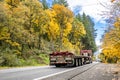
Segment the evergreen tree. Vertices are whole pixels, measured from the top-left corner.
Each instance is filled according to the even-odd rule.
[[[68,7],[68,4],[66,0],[53,0],[53,4],[52,2],[53,6],[55,4],[65,5],[63,6]]]
[[[43,6],[44,9],[48,9],[49,8],[48,4],[46,0],[41,0],[41,2]]]
[[[81,20],[84,25],[86,31],[86,35],[85,36],[81,38],[82,44],[84,45],[83,49],[89,49],[93,50],[94,53],[96,50],[95,37],[96,34],[94,28],[94,24],[90,17],[91,16],[87,16],[84,12],[82,16],[79,15],[81,14],[76,15],[76,17],[80,22]]]

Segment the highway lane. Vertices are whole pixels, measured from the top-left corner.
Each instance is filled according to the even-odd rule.
[[[73,68],[57,68],[53,66],[47,66],[43,67],[32,67],[22,68],[18,68],[8,69],[0,70],[0,80],[32,80],[36,78],[45,76],[56,73],[67,70],[71,69]]]
[[[99,63],[91,63],[93,64],[89,64],[77,67],[74,68],[59,74],[52,75],[43,77],[41,77],[33,80],[70,80],[80,74],[90,70],[90,69],[94,67]],[[87,76],[87,75],[86,74],[86,76]],[[76,80],[77,80],[77,79],[76,78]]]
[[[69,71],[65,72],[61,74],[53,75],[55,76],[41,77],[33,80],[120,80],[120,70],[119,66],[118,66],[115,64],[110,64],[101,63],[97,64],[88,64],[83,66],[77,67]]]
[[[66,72],[76,69],[81,68],[81,71],[83,71],[83,70],[88,68],[93,65],[97,63],[92,63],[94,64],[89,64],[77,67],[70,67],[64,68],[66,67],[57,68],[54,66],[50,66],[38,67],[34,67],[20,68],[16,68],[8,69],[0,70],[0,80],[41,80],[45,78],[45,77],[49,77],[54,75],[55,73],[55,75],[60,74],[64,74],[62,73]],[[74,74],[70,74],[73,75],[74,77]],[[76,73],[75,71],[74,73]]]

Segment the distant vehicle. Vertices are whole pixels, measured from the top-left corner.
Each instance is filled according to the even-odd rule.
[[[81,50],[80,53],[80,55],[77,55],[73,53],[67,51],[65,52],[54,52],[51,54],[50,55],[50,65],[55,65],[56,67],[65,66],[80,66],[84,64],[91,63],[92,63],[92,56],[91,58],[92,54],[92,50]]]

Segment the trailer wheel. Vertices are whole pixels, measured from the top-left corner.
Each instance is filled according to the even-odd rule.
[[[83,60],[79,59],[79,66],[82,66],[82,61]]]
[[[78,61],[78,66],[80,66],[80,59],[76,60]]]
[[[74,62],[74,66],[77,67],[79,65],[78,60],[79,59],[75,59]]]

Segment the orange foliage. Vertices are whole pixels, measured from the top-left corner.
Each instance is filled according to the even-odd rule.
[[[111,0],[112,4],[115,0]]]

